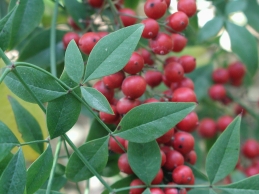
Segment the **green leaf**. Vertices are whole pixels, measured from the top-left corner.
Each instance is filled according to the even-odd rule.
[[[44,9],[44,5],[43,0],[36,0],[38,1],[32,0],[21,0],[23,1],[19,1],[18,7],[15,15],[13,19],[11,37],[9,47],[13,48],[16,45],[27,37],[39,24],[43,15]],[[16,2],[18,1],[16,0],[10,0]]]
[[[10,41],[11,34],[13,21],[17,8],[17,6],[13,8],[5,17],[0,20],[0,47],[4,52],[7,49]]]
[[[187,163],[185,165],[189,166],[192,170],[193,173],[195,177],[195,184],[203,184],[208,183],[208,177],[199,170],[194,166]]]
[[[227,191],[230,193],[239,194],[258,194],[259,192],[259,183],[258,185],[259,179],[259,175],[255,175],[255,176],[250,177],[238,182],[232,184],[226,185],[214,186],[217,188],[222,190]]]
[[[216,194],[216,192],[212,189],[190,189],[192,190],[188,191],[188,194]]]
[[[118,167],[118,160],[120,155],[118,154],[113,154],[109,156],[107,164],[103,170],[102,169],[101,175],[105,177],[111,177],[116,175],[119,174],[120,171]]]
[[[98,41],[96,45],[91,52],[87,62],[85,78],[85,82],[91,80],[98,78],[115,73],[122,69],[126,64],[130,58],[133,52],[137,45],[142,33],[144,27],[143,24],[136,24],[138,25],[133,25],[119,30],[112,33],[104,37],[99,41]]]
[[[65,70],[70,78],[72,80],[76,83],[80,83],[81,80],[83,76],[84,70],[84,62],[81,54],[74,40],[72,40],[69,44],[66,50],[65,57]]]
[[[223,17],[219,16],[216,16],[211,20],[206,23],[200,30],[198,34],[198,41],[201,42],[208,40],[211,38],[216,36],[219,32],[223,26],[223,21],[224,23]]]
[[[0,165],[0,178],[2,174],[5,169],[9,163],[13,156],[14,155],[10,152],[1,160]]]
[[[106,129],[105,129],[95,118],[91,124],[88,135],[86,141],[86,142],[96,139],[101,138],[108,135],[108,133]]]
[[[8,11],[8,5],[6,1],[0,1],[0,19],[2,19],[5,15],[6,17],[6,15]]]
[[[129,142],[128,149],[128,153],[127,151],[129,163],[131,167],[134,172],[146,185],[150,185],[153,179],[154,179],[158,172],[160,168],[161,164],[161,158],[160,149],[156,140],[146,143],[137,143]]]
[[[234,183],[235,182],[241,181],[242,180],[246,178],[246,175],[242,172],[238,170],[236,170],[230,174],[231,181]]]
[[[21,105],[19,103],[17,100],[10,96],[9,95],[9,100],[11,104],[12,108],[19,131],[22,135],[23,140],[26,142],[38,140],[43,140],[43,136],[41,128],[36,119],[32,116],[30,112]],[[36,144],[30,144],[29,146],[37,152],[41,154],[43,152],[44,148],[44,144],[42,143],[38,143]]]
[[[242,62],[246,65],[248,74],[252,76],[256,73],[258,66],[258,51],[257,42],[254,36],[244,27],[239,26],[230,22],[227,22],[226,28],[229,34],[231,42],[231,48],[233,52],[237,55],[238,55]]]
[[[16,67],[16,69],[19,74],[24,81],[41,102],[47,102],[55,99],[66,94],[67,93],[51,76],[44,73],[40,71],[30,67]],[[36,102],[33,98],[28,92],[27,90],[14,74],[14,73],[10,72],[5,78],[4,82],[11,91],[19,97],[24,100],[32,103],[36,103]]]
[[[139,1],[141,0],[125,0],[124,3],[125,7],[131,8],[132,9],[136,9],[139,4]]]
[[[152,194],[149,188],[145,189],[145,191],[141,194]]]
[[[19,142],[18,140],[9,128],[1,121],[0,122],[0,161],[4,159],[10,152]]]
[[[48,190],[43,189],[39,189],[39,190],[34,193],[37,194],[46,194],[46,191]],[[63,194],[57,191],[50,191],[50,194]]]
[[[234,1],[229,1],[226,5],[225,10],[225,14],[228,14],[226,15],[233,13],[233,12],[237,12],[244,11],[249,3],[247,2],[249,1],[243,0],[236,0]]]
[[[239,157],[240,145],[240,130],[241,116],[237,116],[225,130],[219,137],[215,143],[210,150],[206,159],[206,169],[209,179],[209,181],[213,184],[221,180],[229,174],[234,169]]]
[[[44,30],[38,33],[28,41],[28,42],[23,48],[20,52],[19,55],[18,61],[21,61],[30,63],[34,64],[43,68],[46,68],[50,66],[50,30],[48,29],[49,30]],[[56,40],[55,47],[56,59],[55,63],[58,64],[62,63],[64,60],[64,52],[65,54],[63,47],[62,39],[66,31],[64,31],[56,30]]]
[[[164,134],[173,127],[195,108],[195,103],[181,103],[161,102],[157,103],[143,104],[139,106],[134,108],[125,115],[122,119],[119,125],[120,129],[115,132],[116,135],[132,142],[141,143],[146,143],[156,139]]]
[[[53,160],[52,151],[50,145],[47,148],[41,155],[37,160],[32,163],[27,172],[27,180],[26,184],[27,194],[32,194],[36,192],[44,183],[48,178],[52,167]]]
[[[54,176],[52,184],[52,191],[58,191],[62,188],[64,187],[67,182],[67,179],[63,176]],[[41,189],[47,189],[48,181],[47,179],[43,185],[42,185]]]
[[[108,141],[109,137],[106,137],[99,139],[88,142],[78,148],[81,153],[85,156],[85,158],[95,170],[99,173],[104,169],[107,163],[108,159]],[[74,152],[69,159],[66,170],[66,174],[67,178],[71,180],[76,182],[88,179],[94,176],[81,160]]]
[[[0,178],[0,193],[3,194],[23,194],[25,188],[26,182],[26,169],[25,162],[23,154],[21,147],[13,157],[6,168],[2,174]]]
[[[89,87],[81,87],[82,96],[85,101],[93,108],[99,111],[105,112],[109,114],[114,114],[112,109],[108,101],[104,95],[97,90],[93,88]]]
[[[245,11],[244,12],[248,21],[248,24],[252,27],[258,32],[259,32],[259,25],[258,21],[259,15],[259,5],[257,1],[258,0],[249,0],[249,3],[247,3],[247,6]]]

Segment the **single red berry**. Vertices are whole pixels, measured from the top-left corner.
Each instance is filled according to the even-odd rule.
[[[246,157],[250,159],[251,159],[255,158],[259,156],[259,142],[255,141],[257,140],[251,139],[247,139],[249,140],[246,140],[242,147],[242,152],[244,155]]]
[[[197,10],[196,1],[194,0],[179,0],[177,6],[178,11],[181,11],[185,13],[188,17],[192,17],[194,14],[195,16],[195,14]]]
[[[165,164],[166,160],[166,156],[165,152],[160,149],[161,159],[161,167]]]
[[[209,88],[209,89],[208,93],[210,97],[214,100],[223,100],[226,96],[226,91],[224,86],[220,84],[215,84],[213,85]]]
[[[181,56],[179,59],[179,61],[183,67],[184,71],[184,73],[189,73],[193,71],[195,69],[196,65],[196,59],[194,57],[187,55],[183,55],[185,56]]]
[[[223,132],[233,120],[233,117],[225,115],[226,116],[221,116],[217,121],[217,127],[219,131]]]
[[[117,139],[118,143],[119,141],[121,145],[124,146],[125,141],[126,140],[120,137],[116,136],[116,138],[115,136],[116,140],[112,137],[109,138],[109,144],[108,142],[109,147],[109,151],[110,150],[114,152],[119,154],[124,153],[124,151],[119,145],[116,141]]]
[[[173,96],[171,101],[174,102],[197,102],[197,100],[196,95],[192,89],[184,87],[176,89],[173,93]]]
[[[151,55],[149,51],[143,48],[141,48],[136,51],[143,57],[144,61],[145,64],[152,65],[154,64],[154,60],[153,60]]]
[[[243,77],[240,79],[230,80],[230,84],[233,86],[238,87],[242,85],[243,81]]]
[[[94,84],[93,87],[94,88],[100,92],[106,97],[109,102],[111,102],[113,100],[114,94],[114,90],[112,89],[107,88],[104,84],[102,80],[100,80]]]
[[[121,172],[123,172],[127,174],[133,174],[133,172],[129,164],[128,159],[127,153],[124,153],[119,157],[118,162],[118,166]]]
[[[165,55],[169,53],[172,49],[173,47],[173,43],[171,37],[167,34],[161,32],[155,37],[157,38],[151,39],[149,41],[149,45],[152,50],[155,54],[161,55]]]
[[[145,77],[146,82],[149,86],[153,88],[154,87],[158,86],[162,81],[162,73],[158,71],[156,71],[150,70],[146,72],[144,77]]]
[[[64,49],[66,49],[70,41],[73,40],[75,41],[77,45],[78,45],[80,37],[77,33],[73,32],[69,32],[64,35],[62,40],[63,42]]]
[[[172,83],[172,82],[167,79],[165,75],[162,75],[162,80],[166,87],[167,86],[169,89]]]
[[[194,150],[190,151],[188,154],[187,153],[184,157],[185,162],[187,162],[193,165],[195,165],[195,164],[197,160],[197,155],[195,151]]]
[[[172,57],[167,57],[166,59],[163,67],[165,68],[169,63],[175,62],[179,63],[179,57],[175,56],[170,56]]]
[[[131,100],[133,99],[129,99],[126,97],[124,97],[120,99],[117,103],[116,108],[119,114],[123,114],[121,115],[125,114],[133,108],[141,104],[141,102],[137,99]]]
[[[88,0],[89,5],[90,5],[95,8],[101,8],[104,2],[104,0]]]
[[[176,134],[175,132],[174,139],[172,145],[174,149],[178,151],[184,155],[188,153],[192,150],[194,149],[194,143],[195,141],[193,137],[190,133],[182,132],[177,132]]]
[[[239,80],[243,78],[245,74],[246,70],[244,65],[240,62],[233,62],[235,63],[231,63],[228,67],[228,70],[229,76],[231,80]]]
[[[88,55],[89,55],[93,48],[100,39],[100,37],[97,33],[91,32],[87,32],[89,33],[85,33],[79,40],[79,47],[82,52]]]
[[[125,77],[125,75],[123,71],[119,71],[119,72],[106,76],[104,76],[102,80],[105,86],[111,89],[120,88]]]
[[[165,194],[187,194],[186,189],[184,188],[178,188],[166,187],[164,190]],[[173,185],[177,185],[173,182],[170,182],[166,185],[172,186]]]
[[[159,188],[150,188],[150,190],[151,194],[164,194],[163,190]]]
[[[82,30],[80,28],[75,22],[72,18],[73,17],[68,17],[68,20],[67,21],[70,26],[76,31]]]
[[[109,32],[103,31],[98,31],[100,32],[95,32],[100,36],[98,37],[102,38],[109,34]]]
[[[100,119],[104,122],[108,124],[112,124],[116,122],[119,116],[118,112],[117,111],[116,106],[112,105],[111,106],[111,107],[114,113],[114,115],[106,113],[107,112],[99,112]]]
[[[166,4],[167,4],[167,8],[169,8],[171,3],[171,0],[165,0]]]
[[[177,89],[178,88],[184,87],[189,88],[193,90],[194,90],[194,84],[192,80],[190,78],[184,77],[181,81],[177,82],[172,82],[170,86],[170,89],[173,91]]]
[[[252,165],[250,166],[249,167],[245,169],[245,173],[247,177],[254,176],[254,175],[258,175],[259,173],[259,168],[256,167]]]
[[[131,188],[129,192],[129,194],[142,194],[145,189],[146,188]],[[144,185],[146,184],[139,179],[134,179],[130,184],[131,187],[136,186]]]
[[[133,52],[129,60],[123,69],[125,72],[133,75],[138,73],[143,69],[144,65],[144,60],[142,56],[138,53],[137,52]]]
[[[175,126],[180,130],[187,132],[193,132],[199,124],[199,122],[197,114],[194,112],[189,113],[182,121],[181,121]]]
[[[171,171],[172,170],[176,168],[176,167],[184,164],[184,159],[183,155],[179,152],[175,150],[170,150],[166,152],[166,161],[163,167],[167,170]]]
[[[184,48],[186,46],[188,39],[184,36],[180,34],[175,33],[174,32],[171,36],[173,43],[173,47],[172,51],[175,52],[181,52]]]
[[[174,128],[171,128],[170,130],[160,137],[156,139],[157,142],[161,144],[161,143],[165,143],[169,142],[172,138],[174,134]]]
[[[182,80],[184,76],[184,70],[181,64],[176,62],[172,62],[168,64],[167,64],[164,70],[164,73],[166,77],[166,79],[172,82],[178,82]]]
[[[124,79],[121,89],[125,96],[131,99],[135,99],[138,98],[143,95],[146,90],[146,82],[144,78],[140,76],[136,75],[132,75],[134,76],[130,76]]]
[[[219,68],[215,70],[214,70],[212,74],[212,78],[215,83],[220,84],[224,84],[228,82],[229,81],[229,77],[228,70],[223,68]]]
[[[150,98],[146,99],[143,103],[148,103],[161,102],[155,98]]]
[[[176,12],[171,15],[167,18],[167,23],[168,21],[167,25],[173,29],[174,31],[179,32],[183,31],[188,25],[189,21],[188,16],[183,12],[179,11],[177,12]]]
[[[192,182],[193,177],[193,173],[190,167],[183,165],[176,167],[173,171],[172,175],[173,181],[177,184],[187,184],[187,185]]]
[[[167,9],[167,5],[165,1],[166,0],[147,0],[144,5],[144,11],[147,17],[154,19],[158,19],[162,17],[165,13]]]
[[[162,182],[164,175],[162,169],[160,168],[157,174],[151,183],[151,184],[155,185],[156,184],[160,184]]]
[[[153,19],[149,18],[146,19],[141,22],[142,23],[144,24],[144,29],[142,33],[142,37],[147,39],[154,38],[156,37],[159,31],[159,25],[157,21]]]
[[[211,138],[215,137],[215,136],[217,132],[217,126],[216,122],[212,119],[208,118],[205,118],[201,120],[198,128],[198,132],[201,137],[206,138]]]
[[[124,8],[122,9],[119,10],[120,16],[120,18],[122,22],[125,27],[132,25],[134,25],[136,23],[137,19],[136,18],[135,19],[136,15],[135,11],[129,8]],[[124,14],[126,15],[123,15]]]

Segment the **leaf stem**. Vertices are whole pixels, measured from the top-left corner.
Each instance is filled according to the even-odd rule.
[[[113,13],[115,18],[117,18],[121,27],[123,28],[124,26],[121,19],[118,15],[118,12],[114,4],[111,0],[107,0]]]
[[[4,62],[6,66],[7,65],[8,67],[8,65],[12,65],[12,63],[9,58],[5,55],[4,51],[0,48],[0,56]]]
[[[51,193],[51,189],[54,176],[56,166],[58,158],[59,158],[59,155],[61,147],[62,140],[60,137],[56,148],[56,149],[54,157],[54,159],[52,167],[50,174],[50,175],[46,191],[46,194],[50,194]]]
[[[85,165],[91,172],[91,173],[95,175],[99,180],[106,188],[109,192],[113,192],[112,188],[109,186],[99,174],[90,164],[85,158],[82,154],[69,138],[65,133],[63,136],[62,136],[74,151],[76,154],[81,160]]]
[[[0,85],[4,79],[8,74],[9,73],[13,70],[10,68],[5,68],[3,73],[2,74],[0,78]]]
[[[23,143],[17,144],[17,146],[22,146],[29,145],[37,143],[41,143],[44,142],[49,143],[49,140],[34,140],[36,141],[32,141]]]

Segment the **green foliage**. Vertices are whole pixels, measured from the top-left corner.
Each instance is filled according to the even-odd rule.
[[[95,119],[94,119],[91,124],[88,135],[86,141],[86,142],[96,139],[101,138],[108,135],[108,133],[104,127]]]

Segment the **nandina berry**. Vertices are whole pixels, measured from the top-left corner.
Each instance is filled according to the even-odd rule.
[[[70,41],[73,40],[75,41],[77,45],[78,45],[80,37],[77,33],[73,32],[69,32],[64,35],[62,40],[63,42],[64,49],[66,49]]]
[[[133,75],[138,73],[143,69],[144,65],[144,60],[142,56],[138,53],[137,52],[133,52],[129,60],[123,69],[125,72]]]
[[[139,194],[144,193],[142,192],[146,189],[144,188],[131,188],[129,192],[129,194]],[[144,185],[146,184],[139,179],[135,179],[130,183],[130,187]]]
[[[174,32],[171,36],[173,44],[173,48],[172,51],[175,52],[181,52],[183,50],[187,43],[188,39],[184,36],[180,34],[175,33]]]
[[[118,162],[118,166],[121,172],[123,172],[127,174],[133,174],[133,172],[129,164],[128,159],[127,153],[124,153],[119,157]]]
[[[164,175],[162,169],[160,168],[157,174],[153,180],[152,180],[151,184],[155,185],[156,184],[160,184],[162,182]]]
[[[216,122],[212,119],[208,118],[205,118],[201,120],[198,128],[198,132],[201,137],[206,138],[211,138],[215,137],[215,136],[217,132],[217,126]]]
[[[89,0],[86,2],[90,3],[88,4],[95,8],[101,8],[104,2],[104,0]]]
[[[91,32],[87,32],[89,33],[85,33],[79,40],[79,47],[82,52],[88,55],[89,55],[93,48],[100,39],[100,37],[97,33]]]
[[[152,50],[155,54],[161,55],[165,55],[169,53],[172,49],[173,47],[173,43],[171,37],[167,34],[161,32],[155,37],[157,38],[151,39],[149,41],[149,45]]]
[[[215,69],[212,74],[212,78],[215,83],[220,84],[224,84],[228,82],[229,80],[229,74],[227,69],[223,68],[217,68],[219,69]]]
[[[175,56],[170,56],[172,57],[167,57],[164,63],[164,67],[163,65],[164,69],[169,63],[174,62],[178,62],[179,64],[179,57]]]
[[[184,73],[189,73],[193,71],[195,69],[196,65],[196,59],[194,57],[187,55],[183,55],[185,56],[181,56],[179,59],[179,61],[182,66],[184,70]]]
[[[112,105],[111,106],[111,107],[114,113],[114,115],[106,113],[107,112],[99,112],[100,119],[104,122],[108,124],[112,124],[116,122],[119,117],[119,115],[117,111],[116,106]]]
[[[144,63],[149,65],[153,65],[154,64],[154,60],[153,60],[151,55],[149,51],[143,48],[139,48],[137,51],[143,58],[144,59]]]
[[[181,11],[185,13],[188,17],[192,17],[194,14],[195,16],[195,14],[197,10],[196,1],[194,0],[179,0],[177,6],[178,11]]]
[[[159,188],[150,188],[150,190],[151,194],[164,194],[163,190]]]
[[[172,145],[174,149],[178,151],[184,155],[188,153],[192,150],[194,149],[194,142],[195,142],[194,138],[190,133],[182,132],[177,132],[176,134],[175,132],[174,139]]]
[[[165,0],[166,4],[167,4],[167,8],[169,8],[171,3],[171,0]]]
[[[161,159],[161,167],[165,164],[166,160],[166,156],[165,152],[160,149]]]
[[[125,114],[133,108],[141,104],[140,100],[136,99],[129,99],[126,97],[121,98],[118,102],[117,101],[116,108],[119,114],[123,114],[121,115]]]
[[[102,80],[105,86],[111,89],[120,88],[125,77],[125,75],[123,71],[119,71],[119,72],[106,76],[104,76]]]
[[[172,177],[173,181],[177,184],[190,184],[192,181],[193,177],[193,173],[190,167],[183,165],[177,167],[173,170]]]
[[[98,31],[100,32],[95,32],[100,36],[98,37],[102,38],[109,34],[109,32],[105,31]]]
[[[156,71],[150,70],[146,72],[144,77],[145,77],[146,82],[149,86],[153,88],[154,87],[158,86],[162,81],[162,73],[158,71]]]
[[[187,194],[186,189],[184,188],[178,188],[166,187],[164,190],[165,194]],[[170,182],[166,185],[172,186],[173,185],[177,185],[173,182]]]
[[[194,84],[192,80],[190,78],[184,77],[181,81],[177,82],[172,82],[170,86],[170,89],[173,91],[177,89],[178,88],[184,87],[189,88],[193,90],[194,90]]]
[[[252,176],[257,175],[259,174],[259,168],[255,167],[257,166],[250,165],[250,166],[246,168],[244,172],[245,172],[246,176],[248,177]]]
[[[146,90],[146,82],[144,78],[140,76],[136,75],[132,75],[134,76],[130,76],[124,79],[121,89],[125,96],[131,99],[135,99],[138,98],[143,95]]]
[[[219,131],[223,132],[233,120],[233,117],[226,115],[225,116],[221,116],[217,121],[217,127]]]
[[[171,128],[170,130],[163,135],[156,139],[157,142],[161,144],[161,143],[165,143],[169,142],[172,138],[174,134],[174,128]]]
[[[167,9],[167,2],[166,4],[165,0],[147,0],[144,5],[144,11],[147,17],[154,19],[158,19],[162,17],[165,13]]]
[[[172,62],[170,63],[165,66],[164,73],[166,77],[166,79],[172,82],[178,82],[182,80],[184,76],[184,70],[181,64],[176,62]]]
[[[239,80],[243,78],[245,74],[246,70],[244,65],[242,63],[237,61],[238,62],[235,62],[231,63],[228,67],[228,71],[230,79],[233,80]]]
[[[159,25],[157,21],[153,19],[149,18],[146,19],[141,22],[142,23],[144,24],[144,29],[142,33],[142,37],[147,39],[154,38],[156,37],[159,31]]]
[[[183,120],[179,122],[176,126],[178,129],[186,132],[193,132],[195,130],[199,123],[198,117],[196,113],[194,112],[192,112],[188,114]]]
[[[104,84],[102,80],[100,80],[94,84],[93,87],[94,88],[100,92],[106,97],[109,102],[113,100],[114,94],[114,90],[112,89],[107,88]]]
[[[166,153],[166,161],[163,167],[165,169],[170,171],[176,168],[176,167],[184,164],[184,159],[183,155],[179,152],[175,150],[168,150]]]
[[[193,165],[195,165],[195,164],[197,160],[197,155],[195,151],[193,150],[188,153],[189,154],[184,155],[184,159],[186,163],[187,162]]]
[[[224,86],[220,84],[215,84],[213,85],[212,85],[209,89],[208,93],[210,97],[214,100],[223,100],[226,96],[226,90]]]
[[[146,99],[143,103],[148,103],[161,102],[155,98],[150,98]]]
[[[179,32],[183,31],[188,25],[189,21],[188,16],[183,12],[179,11],[177,12],[176,12],[171,15],[167,18],[167,25],[173,29],[174,31]]]
[[[192,89],[184,87],[176,89],[173,93],[173,96],[171,101],[174,102],[197,102],[197,100],[196,95]]]
[[[124,153],[124,151],[119,145],[116,141],[117,140],[123,147],[125,142],[125,141],[126,140],[120,137],[117,136],[113,138],[114,137],[111,137],[109,139],[109,144],[108,142],[109,147],[109,151],[110,150],[114,152],[119,154]],[[117,139],[115,140],[114,138],[115,138]]]
[[[67,21],[70,26],[76,31],[82,30],[80,28],[72,18],[73,17],[68,17],[68,20]]]
[[[259,142],[255,141],[257,140],[251,139],[247,139],[249,140],[246,140],[242,147],[242,152],[244,156],[250,159],[251,159],[255,158],[259,156]]]
[[[125,27],[132,25],[134,25],[136,23],[137,19],[136,18],[135,19],[136,15],[135,11],[129,8],[124,8],[122,9],[119,10],[120,16],[120,18],[122,22]],[[126,15],[123,15],[124,14]]]
[[[162,80],[166,87],[167,86],[169,89],[170,87],[172,83],[172,82],[165,78],[167,77],[164,75],[162,75]],[[171,92],[172,92],[172,91],[171,90]]]

